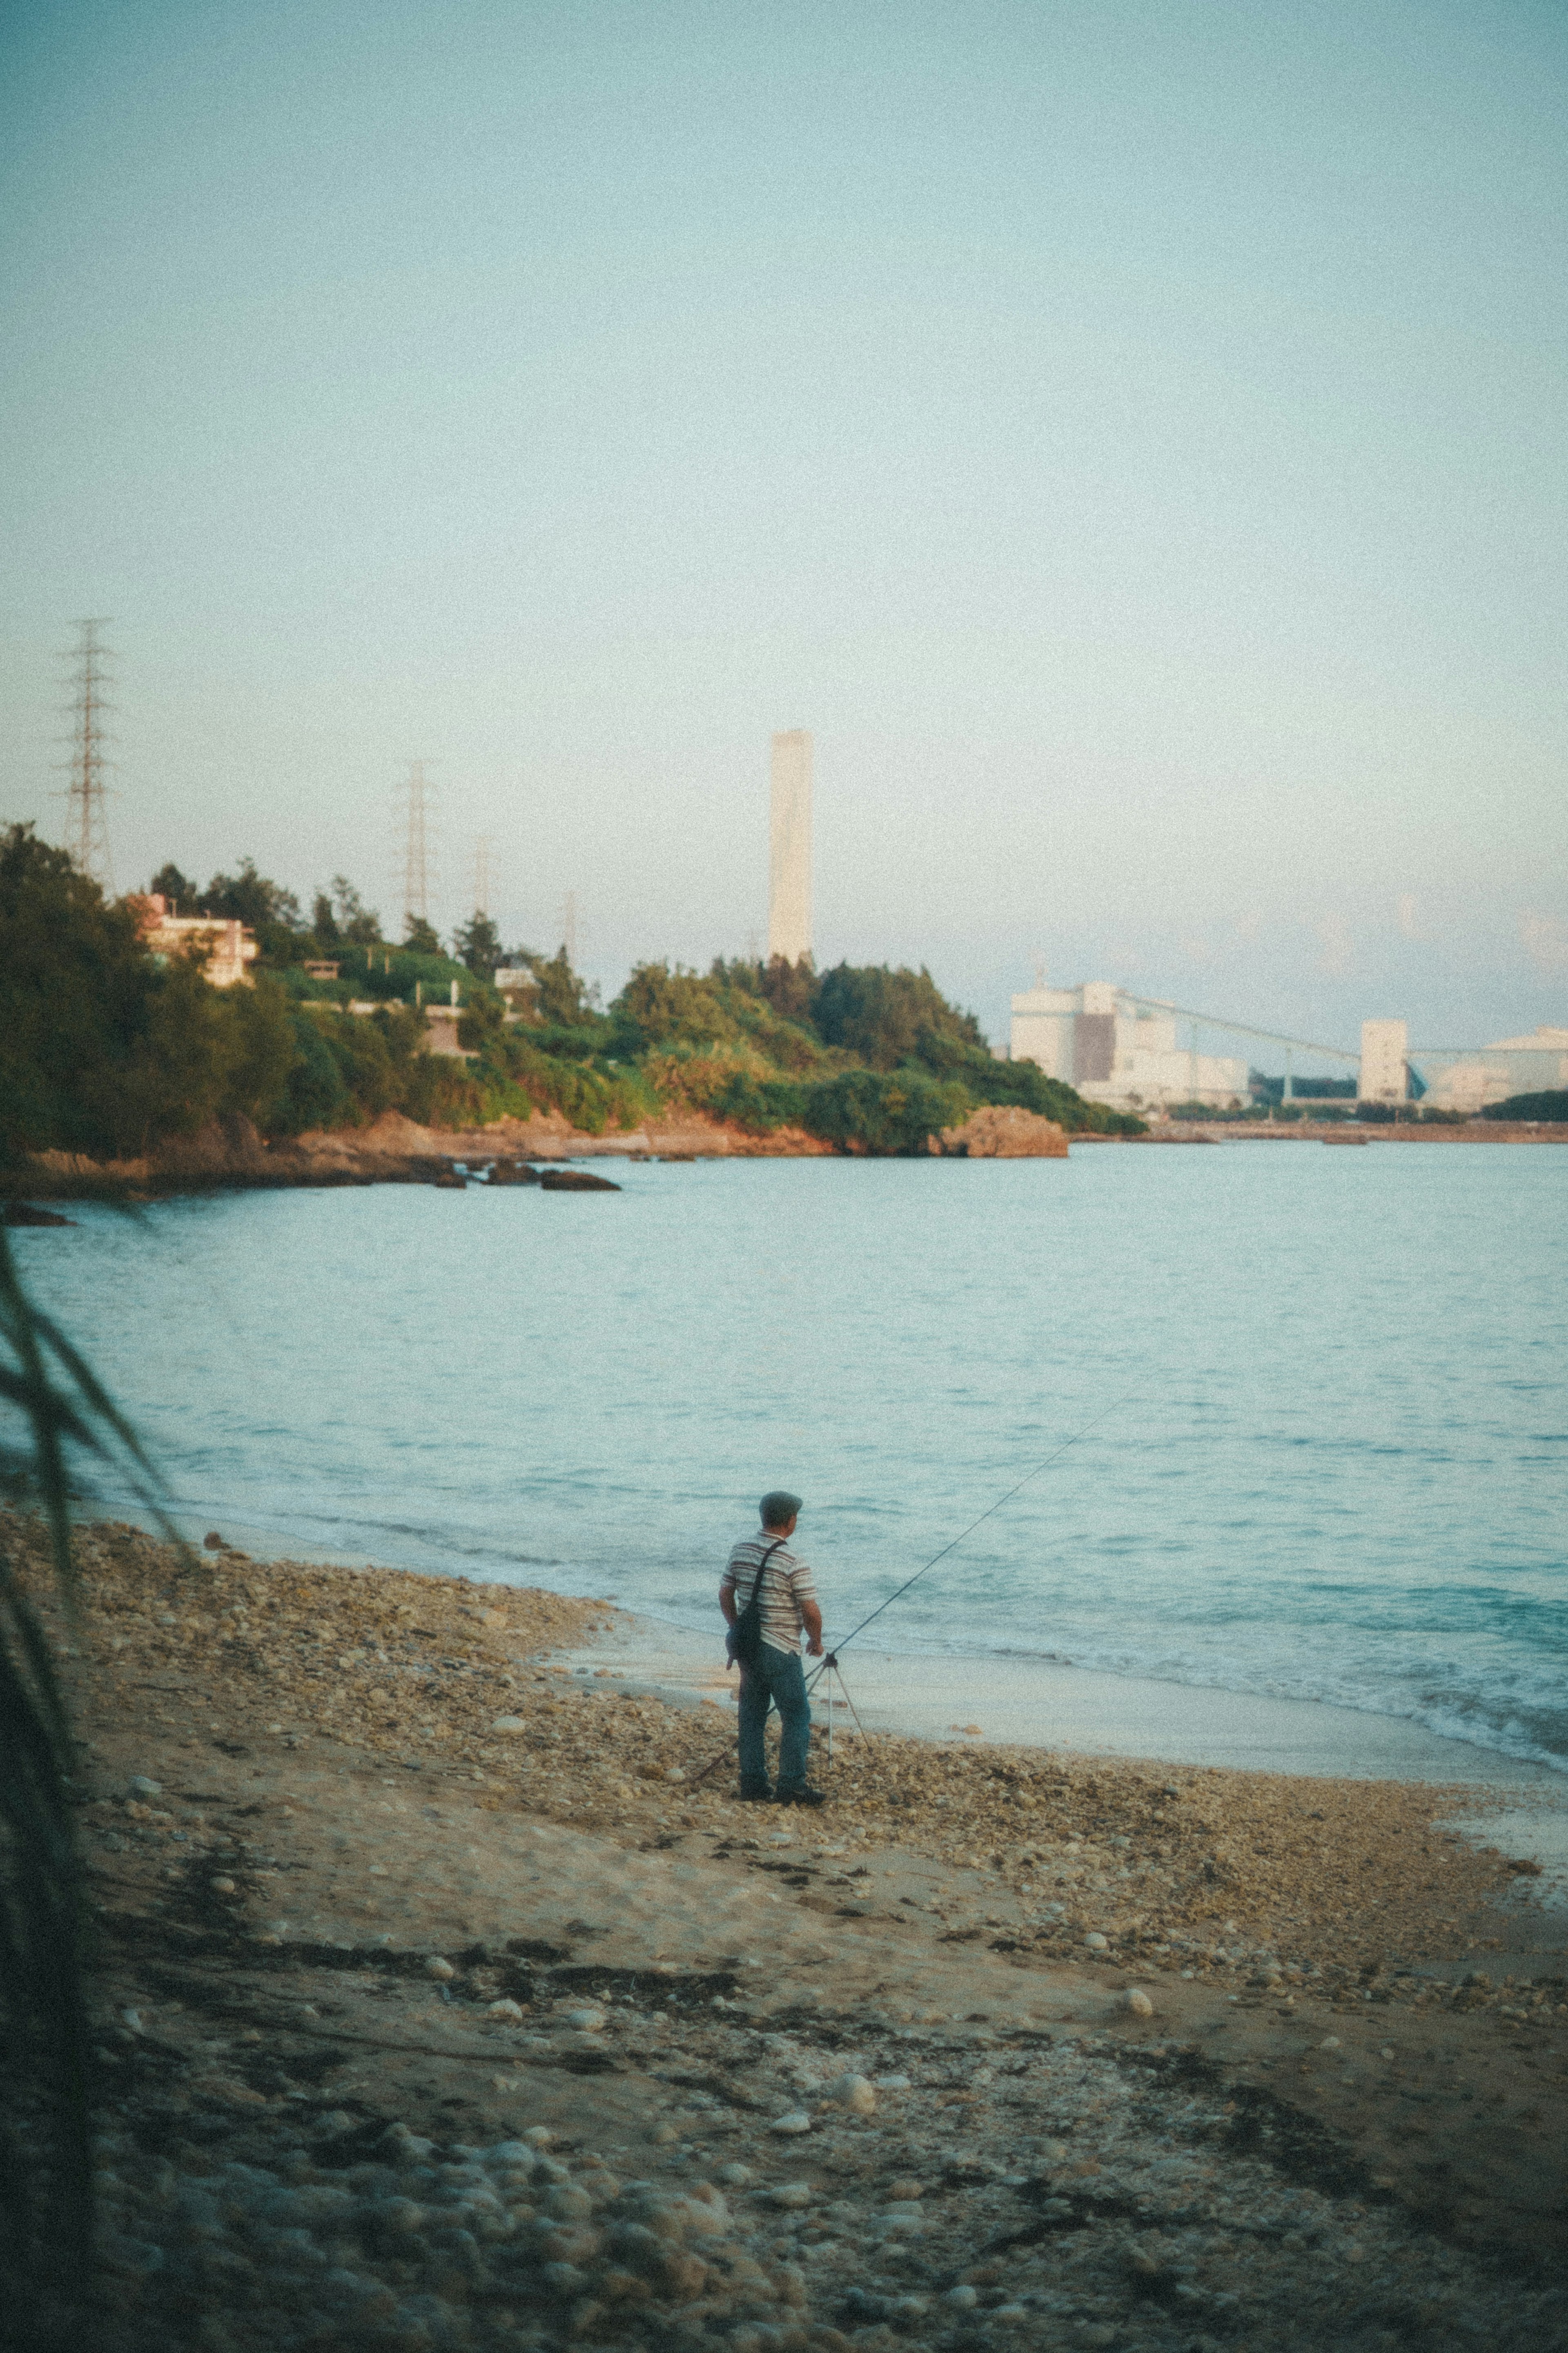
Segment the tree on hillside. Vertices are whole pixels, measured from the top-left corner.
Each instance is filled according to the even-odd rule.
[[[258,938],[267,927],[280,925],[296,932],[301,925],[301,913],[297,896],[259,873],[252,858],[246,856],[233,875],[216,874],[197,901],[195,913],[221,920],[237,920],[256,932]]]
[[[851,967],[843,963],[822,976],[812,996],[811,1018],[823,1042],[847,1050],[877,1070],[890,1071],[918,1055],[921,1033],[984,1050],[985,1040],[973,1016],[952,1006],[937,989],[928,971],[882,966]]]
[[[817,985],[814,960],[808,953],[794,963],[780,955],[774,955],[759,967],[758,991],[780,1018],[805,1026],[811,1025],[813,999]]]
[[[808,953],[795,963],[777,955],[764,963],[757,959],[714,959],[708,977],[721,990],[738,990],[768,1005],[775,1016],[809,1030],[811,1024],[811,1008],[816,979],[814,961]]]
[[[499,930],[489,916],[476,910],[467,923],[459,927],[454,934],[453,952],[456,958],[486,981],[491,981],[504,957]]]
[[[740,1027],[725,1008],[715,979],[660,962],[637,965],[619,997],[615,1000],[610,1012],[626,1033],[626,1046],[633,1052],[647,1045],[677,1043],[700,1044],[736,1039]]]
[[[217,990],[207,986],[195,958],[155,959],[142,945],[132,909],[106,903],[98,886],[76,870],[67,853],[37,841],[31,826],[14,826],[0,835],[0,1165],[16,1165],[27,1152],[50,1149],[122,1155],[143,1152],[169,1134],[193,1132],[215,1117],[238,1113],[262,1120],[284,1085],[295,1051],[287,1009],[275,985]]]
[[[177,916],[195,916],[200,895],[198,886],[173,862],[166,862],[153,877],[148,887],[150,892],[163,897],[168,913]]]
[[[405,950],[416,955],[437,956],[443,953],[438,934],[426,919],[410,913],[405,917],[404,945]]]
[[[368,946],[382,944],[380,914],[366,906],[360,893],[345,876],[339,874],[332,878],[331,887],[339,935],[342,941],[351,945]]]
[[[324,955],[342,945],[370,946],[382,944],[381,919],[376,912],[366,907],[359,892],[345,876],[339,874],[333,877],[329,890],[318,890],[312,901],[311,929],[315,943]]]
[[[563,944],[552,959],[522,947],[514,951],[510,961],[529,970],[533,976],[538,989],[534,1013],[541,1022],[564,1027],[575,1027],[595,1017],[599,1001],[597,985],[586,985],[572,965]]]

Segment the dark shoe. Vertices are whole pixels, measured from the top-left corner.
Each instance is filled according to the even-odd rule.
[[[781,1788],[777,1794],[777,1803],[783,1806],[821,1807],[828,1801],[824,1793],[803,1784],[788,1789]]]
[[[772,1802],[773,1792],[766,1784],[752,1786],[742,1784],[739,1792],[739,1802]]]

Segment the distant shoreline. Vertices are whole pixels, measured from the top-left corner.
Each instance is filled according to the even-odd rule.
[[[268,1143],[246,1121],[169,1143],[148,1155],[112,1161],[49,1151],[0,1174],[0,1200],[74,1200],[141,1198],[208,1190],[299,1189],[385,1184],[435,1185],[458,1169],[478,1169],[491,1162],[555,1162],[590,1158],[680,1161],[768,1158],[858,1159],[793,1128],[757,1135],[731,1124],[698,1118],[604,1135],[577,1131],[555,1114],[458,1132],[422,1128],[397,1114],[388,1114],[370,1127],[314,1132]],[[1373,1145],[1568,1145],[1568,1123],[1511,1123],[1474,1120],[1461,1126],[1418,1124],[1169,1122],[1134,1138],[1081,1131],[1069,1136],[1069,1146],[1137,1148],[1224,1144],[1317,1144],[1346,1148]]]

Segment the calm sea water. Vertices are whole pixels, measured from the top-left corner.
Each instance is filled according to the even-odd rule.
[[[1079,1148],[1068,1164],[782,1162],[627,1166],[620,1197],[399,1187],[182,1199],[132,1222],[83,1208],[79,1230],[14,1236],[27,1278],[81,1343],[153,1445],[194,1534],[212,1525],[359,1558],[601,1594],[688,1624],[711,1623],[717,1572],[763,1487],[787,1483],[808,1499],[798,1547],[818,1567],[830,1636],[844,1630],[1064,1439],[1086,1433],[878,1623],[879,1646],[1000,1651],[1395,1714],[1481,1746],[1567,1768],[1568,1152],[1546,1148],[1256,1145],[1200,1149]]]

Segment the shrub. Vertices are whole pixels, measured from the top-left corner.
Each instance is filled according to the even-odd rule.
[[[931,1135],[963,1121],[973,1105],[963,1087],[904,1070],[888,1073],[853,1069],[804,1089],[804,1123],[809,1131],[843,1150],[879,1155],[905,1155],[927,1151]]]
[[[714,1113],[752,1133],[768,1133],[783,1125],[801,1125],[805,1116],[806,1090],[794,1081],[760,1077],[749,1070],[734,1069],[712,1100]]]

